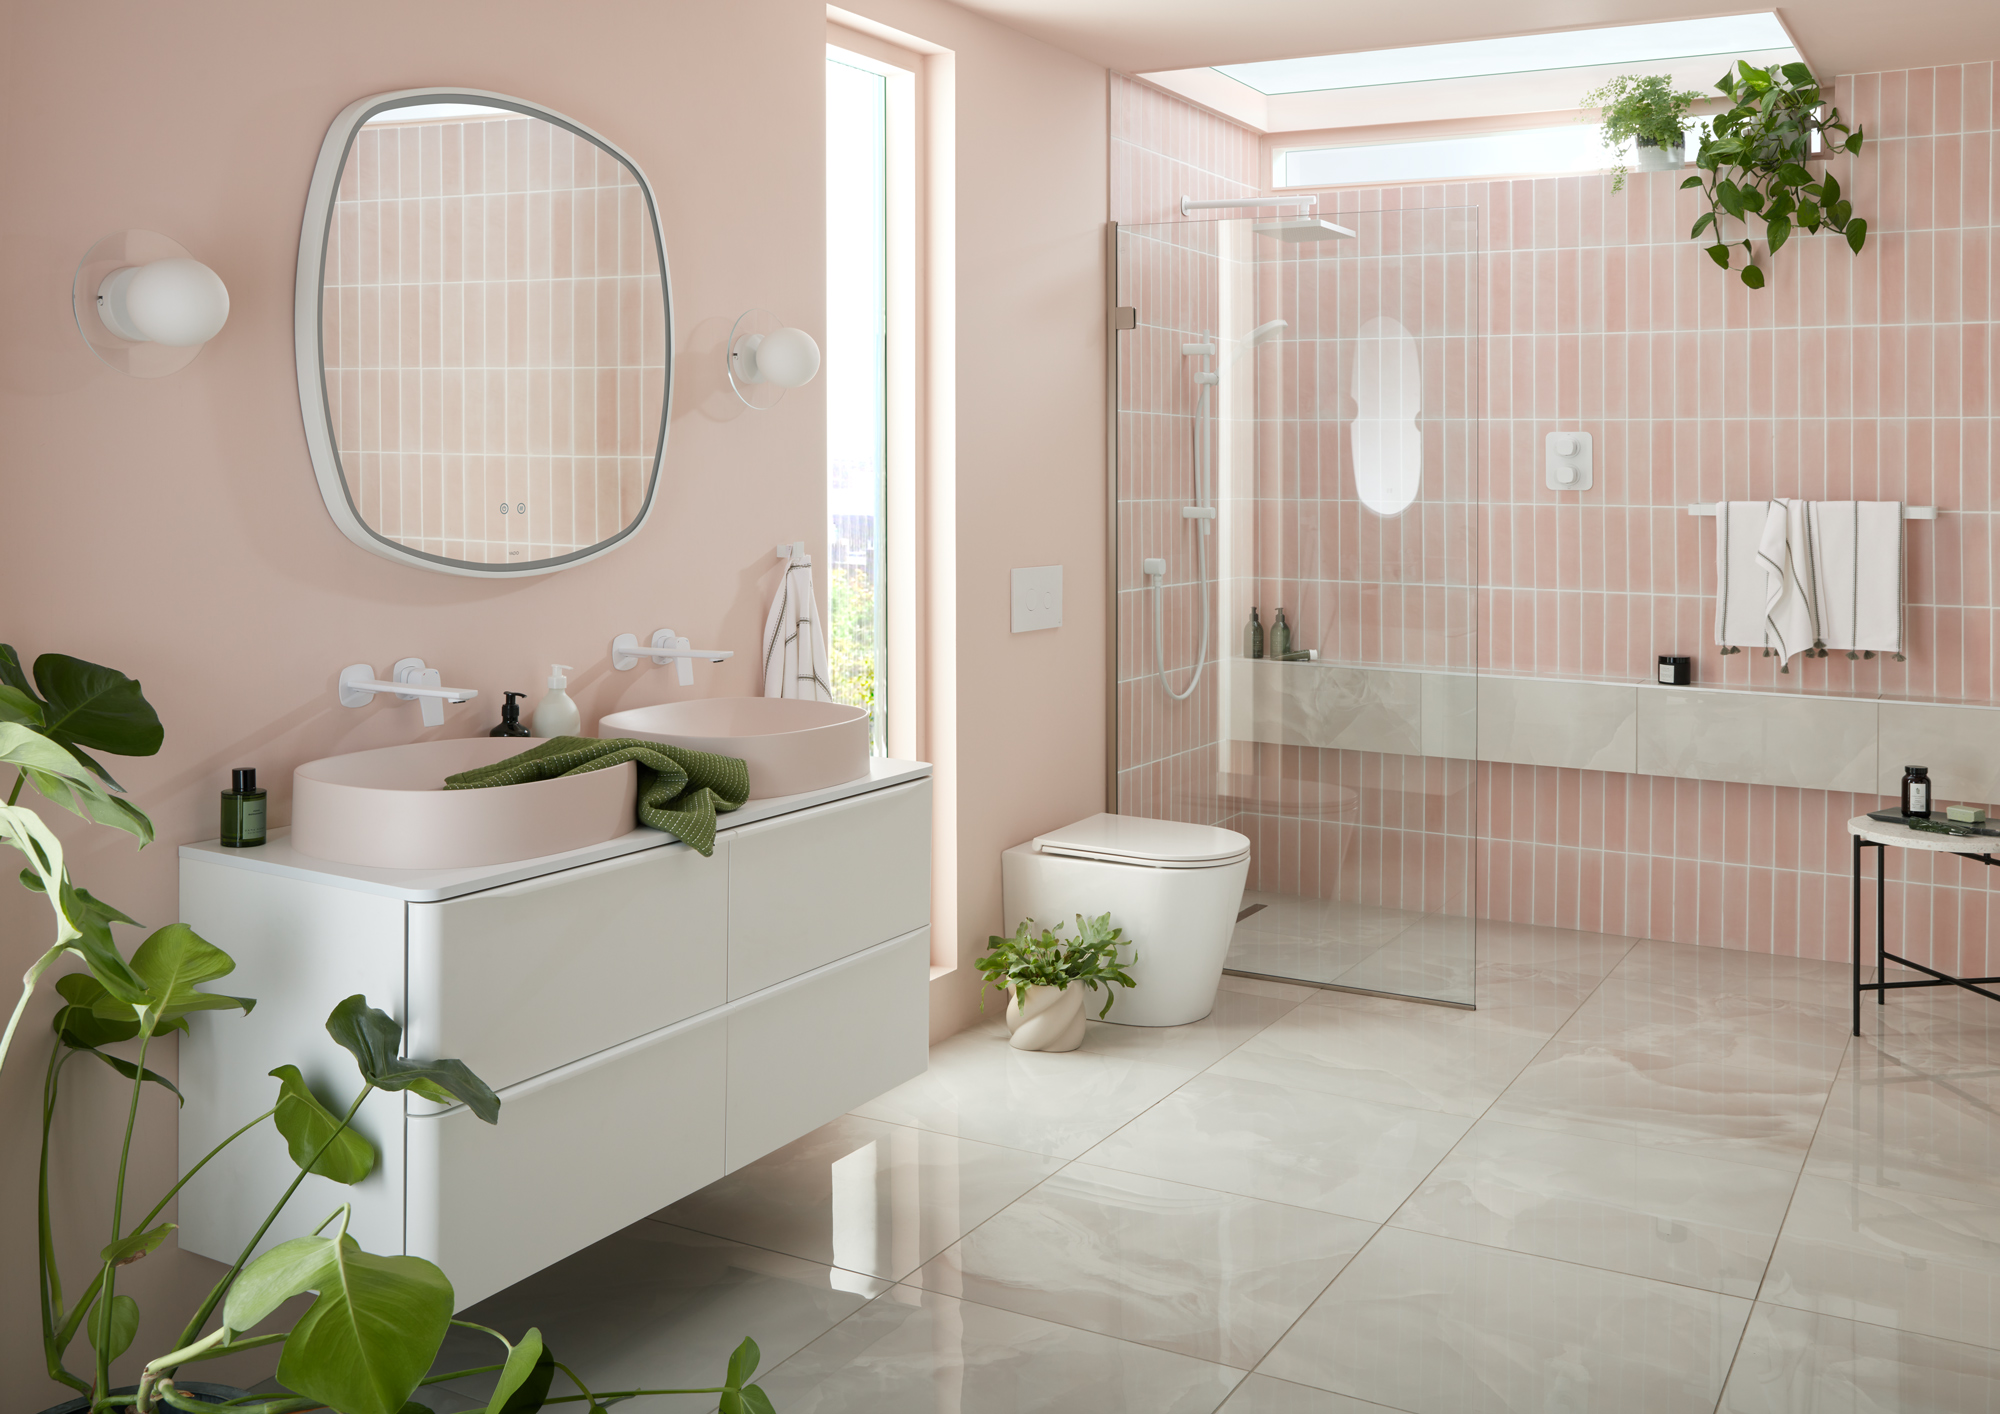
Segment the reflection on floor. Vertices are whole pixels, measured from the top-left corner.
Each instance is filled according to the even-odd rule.
[[[512,1330],[539,1324],[561,1357],[608,1385],[708,1383],[744,1332],[763,1345],[765,1386],[781,1414],[1022,1414],[1035,1410],[1268,1414],[1703,1411],[1982,1411],[2000,1406],[2000,1007],[1961,993],[1899,992],[1849,1040],[1847,974],[1841,966],[1504,924],[1481,924],[1477,1012],[1232,978],[1207,1021],[1165,1031],[1092,1024],[1084,1050],[1065,1056],[1012,1052],[994,1021],[935,1046],[927,1075],[476,1308],[471,1318]],[[440,1414],[475,1407],[480,1380],[425,1397]],[[659,1399],[661,1414],[706,1404]]]
[[[1469,918],[1249,890],[1225,965],[1230,971],[1466,1004],[1474,1003],[1475,922]]]

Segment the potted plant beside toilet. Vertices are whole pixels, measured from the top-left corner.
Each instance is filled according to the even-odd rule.
[[[1600,110],[1603,144],[1615,154],[1613,192],[1622,190],[1628,170],[1623,150],[1628,142],[1634,147],[1629,166],[1640,171],[1674,170],[1685,164],[1685,124],[1692,105],[1706,96],[1696,91],[1673,91],[1669,78],[1662,75],[1621,75],[1583,97],[1583,108]]]
[[[1131,987],[1136,984],[1119,960],[1120,951],[1133,946],[1120,929],[1111,927],[1109,912],[1092,919],[1077,914],[1075,937],[1063,937],[1064,923],[1054,929],[1040,928],[1033,918],[1024,918],[1013,935],[994,935],[976,964],[986,983],[1008,995],[1006,1018],[1012,1047],[1025,1050],[1070,1051],[1081,1045],[1085,1032],[1085,990],[1106,992],[1099,1019],[1109,1013],[1116,996],[1113,987]]]

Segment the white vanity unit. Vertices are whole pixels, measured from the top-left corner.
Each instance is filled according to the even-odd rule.
[[[343,1108],[359,1087],[355,1064],[323,1030],[332,1006],[357,991],[404,1024],[407,1056],[462,1059],[502,1097],[499,1125],[406,1094],[373,1094],[356,1119],[381,1156],[377,1170],[353,1189],[309,1177],[262,1246],[313,1231],[342,1201],[354,1204],[349,1231],[369,1251],[422,1255],[447,1271],[461,1309],[754,1160],[924,1070],[927,1063],[931,809],[929,766],[876,759],[865,779],[800,795],[754,800],[724,816],[710,859],[668,835],[644,829],[570,853],[481,868],[403,871],[330,863],[297,853],[280,830],[260,849],[180,848],[181,918],[239,963],[218,989],[258,999],[252,1014],[197,1014],[180,1050],[182,1171],[276,1099],[272,1067],[296,1063],[325,1103]],[[182,1247],[232,1261],[295,1172],[273,1127],[263,1124],[197,1177],[179,1198]]]

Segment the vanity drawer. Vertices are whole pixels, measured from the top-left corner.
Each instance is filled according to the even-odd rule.
[[[713,1008],[725,1001],[725,947],[731,843],[724,835],[709,859],[680,844],[443,902],[408,904],[408,1055],[460,1058],[497,1090]]]
[[[925,1071],[928,1061],[929,926],[786,983],[734,1009],[728,1016],[728,1082],[727,1167],[731,1172]]]
[[[729,874],[728,995],[735,999],[930,924],[931,786],[924,780],[726,832],[732,844]]]
[[[459,1310],[660,1209],[724,1175],[726,1021],[721,1017],[690,1022],[505,1091],[498,1125],[487,1125],[462,1107],[443,1114],[410,1116],[407,1127],[408,1198],[405,1251],[438,1263],[452,1278]]]

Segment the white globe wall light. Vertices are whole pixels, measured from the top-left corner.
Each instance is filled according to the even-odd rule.
[[[133,230],[106,237],[86,252],[72,283],[73,312],[81,335],[97,357],[118,370],[140,377],[160,377],[186,366],[224,326],[230,313],[229,291],[220,277],[169,238],[154,232]]]
[[[816,376],[822,359],[818,343],[802,329],[780,326],[774,316],[763,310],[751,310],[740,316],[732,328],[724,358],[730,385],[745,405],[761,411],[776,405],[785,389],[804,386]]]

